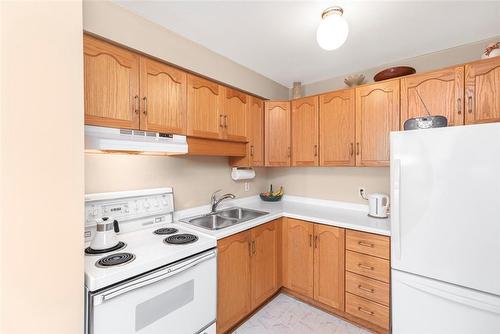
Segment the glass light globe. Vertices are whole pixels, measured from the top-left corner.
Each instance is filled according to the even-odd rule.
[[[336,13],[331,13],[323,18],[318,27],[317,32],[317,41],[320,47],[326,50],[333,50],[338,48],[346,41],[348,34],[348,25],[345,19],[340,15]]]

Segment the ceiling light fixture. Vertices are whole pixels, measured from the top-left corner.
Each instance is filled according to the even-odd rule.
[[[343,13],[343,9],[337,6],[333,6],[324,10],[321,16],[322,20],[318,27],[316,37],[317,37],[317,41],[320,47],[326,50],[333,50],[339,48],[346,41],[349,31],[347,21],[342,17]]]

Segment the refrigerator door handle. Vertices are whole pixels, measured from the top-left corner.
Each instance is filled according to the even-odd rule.
[[[391,217],[391,222],[392,232],[391,239],[393,243],[394,251],[396,259],[399,260],[401,259],[401,242],[400,219],[400,205],[401,197],[400,199],[401,177],[401,160],[395,159],[392,164],[393,168],[392,200]]]
[[[404,284],[413,289],[415,289],[427,294],[429,294],[457,303],[470,307],[482,310],[500,315],[500,303],[495,303],[488,300],[481,300],[478,295],[477,298],[471,297],[455,293],[427,284],[422,283],[415,280],[409,279],[408,278],[401,281]]]

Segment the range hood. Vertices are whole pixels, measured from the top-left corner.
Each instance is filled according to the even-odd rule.
[[[188,147],[186,137],[187,136],[146,131],[93,126],[85,125],[85,148],[86,152],[104,153],[112,152],[138,154],[165,155],[176,155],[188,153]]]

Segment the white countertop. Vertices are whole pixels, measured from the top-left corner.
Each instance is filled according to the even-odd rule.
[[[304,220],[322,224],[389,236],[390,234],[390,218],[384,219],[371,218],[367,214],[369,208],[365,205],[316,199],[306,197],[290,196],[284,196],[282,200],[278,202],[264,202],[257,196],[253,196],[222,202],[219,209],[227,208],[237,206],[262,211],[269,212],[269,214],[229,227],[218,230],[209,230],[190,224],[179,222],[176,223],[188,228],[200,231],[219,239],[223,238],[268,222],[281,217],[286,217]],[[210,209],[208,205],[204,206],[175,212],[175,220],[198,215],[208,213]]]

